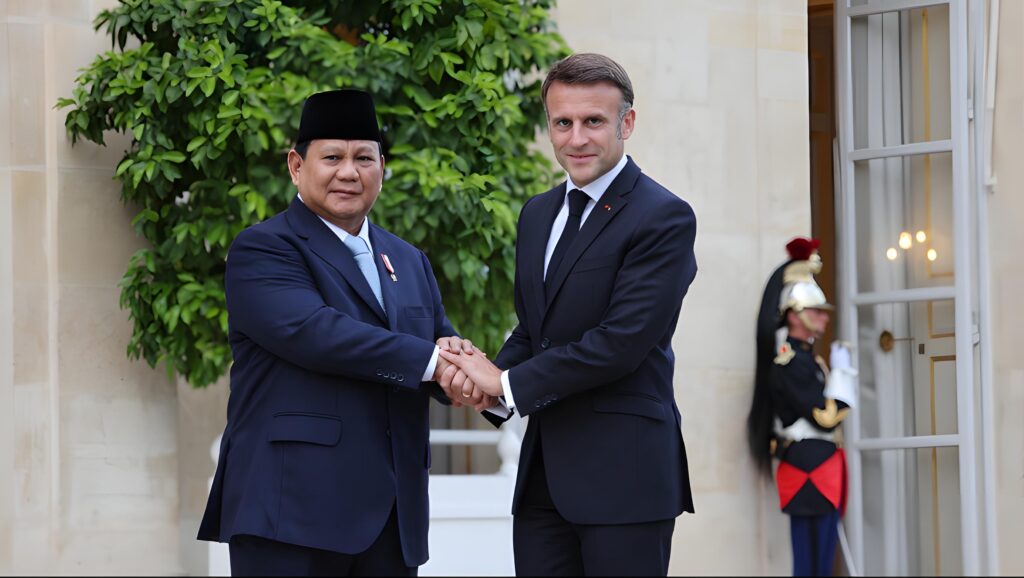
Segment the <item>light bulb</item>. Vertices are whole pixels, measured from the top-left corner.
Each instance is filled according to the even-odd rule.
[[[911,248],[913,243],[911,234],[908,232],[902,232],[899,236],[899,245],[902,249],[906,250]]]
[[[925,232],[923,230],[919,230],[916,234],[916,239],[918,243],[923,243],[927,240],[927,236]]]
[[[891,261],[896,260],[898,256],[898,252],[896,248],[892,247],[890,247],[886,252],[886,257]]]
[[[937,253],[935,249],[929,249],[927,252],[927,257],[929,261],[935,261],[937,258]]]

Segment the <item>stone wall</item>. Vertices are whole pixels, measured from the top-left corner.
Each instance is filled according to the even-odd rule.
[[[1024,215],[1024,126],[1024,55],[1024,2],[1004,0],[1000,4],[1000,20],[996,98],[994,119],[993,168],[998,183],[989,199],[989,222],[988,241],[991,272],[990,293],[981,297],[991,299],[992,323],[994,419],[996,478],[996,508],[1000,572],[1005,575],[1024,573],[1024,552],[1019,541],[1024,534],[1024,429],[1020,416],[1024,403],[1024,358],[1020,353],[1024,338],[1024,306],[1020,297],[1024,281],[1024,261],[1021,257],[1021,249],[1024,245],[1024,230],[1020,225]]]
[[[106,149],[83,143],[72,148],[63,128],[64,113],[53,108],[59,97],[70,95],[77,71],[110,46],[108,39],[92,31],[91,19],[108,2],[11,0],[0,4],[0,201],[0,477],[0,572],[20,574],[181,573],[178,551],[178,458],[176,389],[163,372],[125,358],[125,347],[131,332],[127,314],[118,307],[118,284],[130,255],[142,245],[129,224],[133,213],[122,205],[112,171],[129,141],[111,134]]]

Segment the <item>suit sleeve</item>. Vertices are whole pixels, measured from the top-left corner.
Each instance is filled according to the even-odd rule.
[[[327,304],[316,286],[301,254],[285,239],[262,231],[257,226],[240,234],[229,251],[225,277],[225,289],[232,332],[240,332],[264,349],[281,358],[311,371],[412,388],[420,388],[420,379],[435,345],[426,340],[362,322],[343,313]],[[398,383],[386,376],[393,372],[406,378]]]
[[[432,293],[433,308],[435,312],[435,341],[440,338],[458,335],[446,315],[438,285],[429,260],[421,250],[421,262]],[[451,405],[451,401],[437,383],[433,381],[421,382],[421,389],[443,405]]]
[[[684,202],[674,202],[666,206],[656,206],[657,218],[647,218],[634,234],[615,282],[609,304],[601,323],[585,332],[578,341],[550,349],[512,368],[509,375],[521,413],[526,414],[542,396],[554,396],[555,400],[613,382],[635,371],[658,343],[677,321],[680,304],[696,274],[694,248],[696,221],[692,209]]]

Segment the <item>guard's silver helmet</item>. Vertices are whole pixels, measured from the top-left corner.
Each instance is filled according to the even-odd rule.
[[[820,287],[814,279],[814,274],[820,272],[822,263],[817,251],[818,243],[817,239],[796,238],[786,246],[793,261],[787,266],[784,272],[784,285],[780,295],[779,314],[784,315],[786,311],[791,310],[798,312],[808,309],[816,309],[833,310],[834,306],[829,303]]]

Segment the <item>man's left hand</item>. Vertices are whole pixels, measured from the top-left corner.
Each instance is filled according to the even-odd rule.
[[[487,395],[496,397],[503,394],[501,382],[501,370],[497,367],[483,355],[465,355],[455,354],[443,349],[439,353],[443,359],[456,366],[471,380],[475,387]]]

